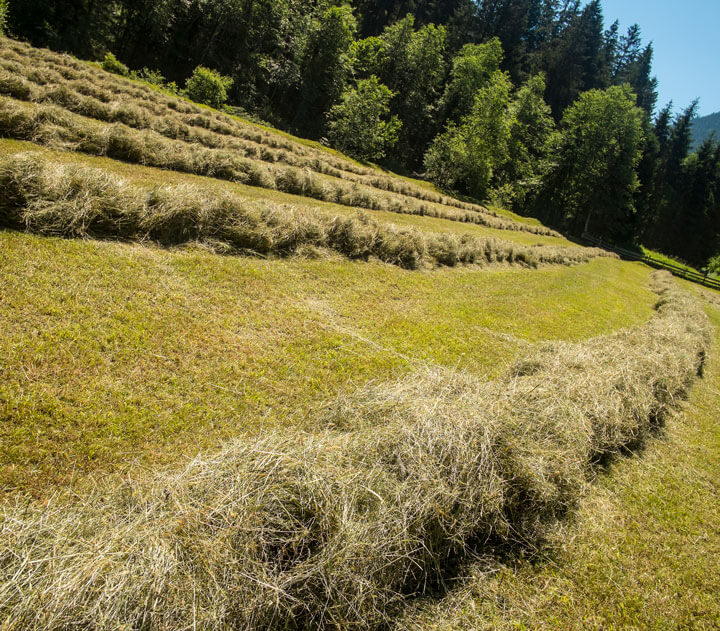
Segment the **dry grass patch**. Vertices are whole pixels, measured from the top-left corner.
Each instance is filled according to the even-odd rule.
[[[650,631],[687,630],[708,630],[720,628],[720,602],[717,597],[717,569],[720,565],[720,515],[717,510],[718,484],[720,480],[720,430],[717,414],[720,404],[720,309],[707,309],[715,329],[713,351],[705,367],[704,376],[693,389],[688,405],[668,422],[661,435],[636,456],[619,460],[601,476],[582,502],[574,519],[551,540],[552,545],[529,558],[500,564],[496,559],[474,565],[453,592],[438,604],[428,604],[393,627],[405,631],[435,631],[536,629],[540,630],[641,629]]]
[[[145,188],[174,185],[183,186],[188,185],[225,193],[246,199],[248,203],[269,204],[276,207],[293,206],[301,210],[320,211],[339,216],[351,216],[360,210],[347,206],[284,193],[280,191],[247,186],[237,182],[232,182],[123,162],[99,156],[54,150],[26,141],[0,139],[0,156],[8,157],[30,152],[38,154],[41,158],[57,164],[91,167],[122,178],[133,185]],[[568,247],[580,247],[563,238],[532,234],[527,232],[499,230],[480,225],[450,221],[441,218],[364,209],[363,211],[382,223],[392,223],[400,227],[410,227],[433,233],[449,232],[459,236],[468,235],[483,238],[491,237],[528,246],[545,245]]]
[[[477,375],[497,375],[529,342],[548,339],[579,340],[647,320],[654,299],[645,288],[649,269],[604,258],[576,267],[547,267],[529,273],[521,268],[440,268],[430,272],[403,270],[397,266],[352,261],[338,257],[275,259],[215,256],[202,248],[182,251],[108,242],[52,239],[15,232],[0,232],[0,417],[0,491],[6,495],[20,490],[43,496],[58,485],[94,472],[118,471],[139,464],[168,463],[242,433],[283,426],[317,430],[312,408],[352,383],[392,379],[427,363],[458,367]]]
[[[242,183],[354,207],[430,216],[506,230],[528,232],[533,234],[560,236],[548,228],[508,221],[486,214],[420,201],[360,184],[316,173],[310,170],[268,164],[245,158],[228,149],[212,149],[167,138],[151,130],[137,130],[120,123],[109,124],[74,114],[58,106],[29,105],[0,96],[0,134],[7,137],[30,141],[54,148],[110,157],[117,160]]]
[[[669,278],[659,276],[657,315],[646,325],[580,344],[546,347],[517,365],[502,379],[485,385],[468,374],[429,368],[397,383],[369,387],[330,406],[318,419],[333,428],[310,436],[290,431],[235,442],[218,454],[198,458],[182,470],[154,475],[146,482],[130,482],[119,490],[97,488],[84,497],[6,508],[2,523],[2,614],[8,629],[138,626],[160,629],[197,625],[206,628],[377,628],[411,596],[426,591],[471,548],[491,539],[499,546],[541,541],[576,502],[596,462],[640,443],[686,393],[703,364],[710,325],[695,303],[672,289]]]
[[[201,131],[191,140],[212,146],[222,144],[217,135],[248,141],[253,145],[240,145],[237,149],[252,151],[252,156],[272,162],[280,161],[361,182],[380,188],[428,201],[487,212],[485,208],[455,200],[409,179],[383,175],[381,171],[361,165],[331,150],[264,128],[158,92],[149,86],[136,84],[126,79],[100,71],[91,66],[78,70],[67,64],[68,58],[46,51],[39,51],[19,45],[9,52],[13,57],[2,62],[2,67],[15,75],[10,82],[22,77],[39,86],[57,86],[32,95],[33,100],[49,100],[82,114],[89,115],[108,121],[120,120],[134,126],[148,126],[147,115],[170,114],[162,120],[155,120],[153,126],[175,138],[184,126],[183,136],[187,141],[189,127]],[[123,111],[136,112],[126,121]],[[37,61],[41,61],[44,69],[37,70]],[[84,100],[78,96],[89,97],[97,102]],[[103,106],[112,102],[116,104],[111,107]]]

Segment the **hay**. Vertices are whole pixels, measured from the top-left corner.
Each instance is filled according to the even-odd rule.
[[[544,235],[558,235],[548,228],[504,220],[485,214],[463,211],[439,205],[431,207],[395,193],[382,193],[370,187],[315,173],[306,168],[273,165],[244,158],[231,149],[221,148],[214,149],[178,140],[171,140],[150,129],[136,129],[120,122],[110,124],[76,114],[58,105],[38,105],[24,106],[11,99],[0,97],[0,135],[33,142],[68,151],[77,151],[138,164],[231,181],[342,204],[347,206],[409,214],[426,215],[504,230],[515,230]],[[84,105],[82,109],[109,107],[99,101]],[[131,107],[113,111],[131,112]],[[54,94],[67,94],[64,90],[55,90]]]
[[[33,153],[27,153],[0,160],[0,188],[6,193],[0,200],[0,226],[48,235],[85,238],[106,238],[141,241],[147,240],[170,246],[196,241],[211,243],[222,252],[253,252],[261,254],[289,255],[306,246],[328,248],[351,258],[367,259],[371,257],[409,269],[438,265],[477,264],[492,261],[522,264],[531,267],[552,263],[580,263],[606,254],[603,250],[583,248],[522,247],[498,240],[425,233],[378,223],[364,214],[340,219],[327,213],[304,211],[292,206],[263,201],[251,201],[237,195],[223,194],[191,185],[163,186],[149,189],[132,186],[123,179],[97,169],[59,164]],[[131,157],[137,149],[131,139],[121,134],[113,134],[110,141],[115,151]],[[299,187],[312,187],[312,178],[298,175]]]
[[[318,420],[329,428],[314,435],[278,434],[236,441],[217,454],[201,456],[179,471],[154,474],[146,481],[99,487],[81,497],[5,507],[0,523],[0,616],[7,630],[86,628],[202,629],[372,629],[383,625],[410,596],[428,592],[472,548],[537,543],[572,508],[593,474],[593,462],[638,444],[677,405],[699,372],[709,341],[709,323],[697,304],[675,290],[666,274],[655,274],[660,296],[656,315],[645,325],[579,344],[558,344],[541,348],[494,383],[485,384],[468,375],[430,367],[396,383],[369,387],[329,405]]]

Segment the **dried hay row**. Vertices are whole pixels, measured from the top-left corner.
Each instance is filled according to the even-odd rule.
[[[114,123],[119,122],[138,130],[152,130],[170,139],[201,145],[209,148],[236,151],[240,156],[273,164],[278,162],[298,168],[308,168],[315,172],[419,199],[441,203],[442,197],[410,186],[389,178],[351,174],[332,166],[322,159],[307,157],[283,149],[275,150],[255,141],[216,132],[214,127],[209,127],[204,117],[176,114],[157,106],[151,110],[139,104],[137,99],[117,98],[112,94],[105,92],[89,81],[66,81],[61,77],[59,82],[53,82],[38,70],[30,70],[24,78],[37,82],[42,82],[42,88],[35,88],[19,77],[17,72],[6,62],[0,62],[0,66],[13,72],[13,76],[0,75],[0,94],[27,101],[57,105],[73,113],[105,122]]]
[[[39,629],[372,629],[385,625],[409,597],[429,591],[472,547],[534,545],[573,507],[592,475],[594,462],[641,442],[686,393],[700,371],[709,342],[709,322],[696,303],[675,290],[667,274],[659,274],[657,315],[645,325],[582,343],[545,346],[495,383],[483,384],[473,377],[437,368],[423,370],[398,383],[370,387],[329,407],[320,421],[332,427],[317,434],[277,434],[235,441],[217,455],[200,456],[180,471],[151,475],[147,481],[97,487],[87,494],[69,499],[55,498],[41,505],[22,503],[4,508],[0,523],[0,616],[7,631]]]
[[[396,178],[381,176],[375,170],[351,168],[351,162],[335,159],[326,153],[277,140],[277,136],[244,130],[240,133],[227,123],[214,118],[208,109],[201,113],[185,114],[175,113],[157,103],[157,95],[140,98],[134,93],[116,89],[116,94],[98,87],[99,82],[87,74],[65,72],[66,77],[50,69],[43,71],[9,61],[0,61],[0,66],[14,76],[0,76],[0,94],[40,103],[54,103],[72,112],[107,122],[120,122],[137,129],[151,129],[169,138],[200,144],[207,147],[230,149],[240,152],[246,157],[272,163],[279,162],[354,182],[417,199],[498,216],[481,206],[468,204],[415,186]],[[24,79],[44,88],[39,90],[27,85]]]
[[[121,123],[107,124],[75,114],[57,106],[20,103],[11,98],[0,97],[0,136],[30,141],[50,147],[108,157],[132,163],[222,179],[350,206],[407,214],[423,215],[486,226],[497,229],[529,232],[533,234],[557,234],[544,227],[503,220],[473,212],[423,202],[392,193],[318,174],[306,169],[265,164],[243,158],[227,150],[207,148],[168,139],[152,130],[135,130]]]
[[[28,48],[22,52],[26,57],[16,55],[15,60],[27,62],[28,57],[35,61],[42,61],[46,68],[59,70],[55,74],[66,80],[81,80],[104,86],[116,96],[125,96],[136,100],[154,111],[159,107],[163,109],[169,108],[183,114],[193,115],[192,124],[228,135],[240,135],[261,144],[294,152],[300,155],[315,155],[337,165],[339,169],[360,175],[378,175],[375,170],[335,156],[327,152],[294,141],[279,134],[264,130],[238,119],[157,90],[145,85],[134,83],[123,77],[107,73],[88,64],[75,71],[68,69],[65,65],[66,56],[57,55],[50,51]]]
[[[183,99],[165,94],[145,85],[132,83],[126,79],[105,72],[88,65],[83,65],[73,59],[6,40],[11,43],[7,48],[10,59],[0,64],[11,72],[24,76],[39,85],[69,81],[82,84],[82,93],[106,103],[119,98],[123,101],[132,100],[131,105],[144,107],[157,116],[168,113],[167,108],[172,109],[183,115],[174,124],[186,125],[247,140],[267,147],[255,150],[275,161],[289,153],[307,157],[306,164],[321,172],[352,180],[352,174],[360,176],[357,180],[377,188],[431,202],[498,216],[485,207],[460,201],[390,177],[380,176],[376,170],[361,166],[353,162],[323,151],[285,139],[276,133],[267,132],[239,120],[194,104]],[[47,70],[43,72],[27,62],[28,57],[35,62],[40,61]],[[73,64],[68,68],[68,59]],[[22,62],[15,64],[12,59]],[[271,151],[278,148],[284,151]]]
[[[288,255],[310,247],[331,249],[353,259],[376,258],[409,269],[439,265],[478,264],[505,262],[535,267],[550,263],[573,264],[608,254],[604,250],[581,248],[525,247],[494,239],[480,239],[467,235],[428,234],[378,223],[368,216],[338,217],[326,213],[302,211],[292,206],[250,200],[189,185],[140,188],[98,169],[57,164],[32,152],[0,160],[0,189],[5,194],[0,200],[0,226],[50,235],[149,241],[170,245],[201,241],[221,252],[251,252],[267,255]]]

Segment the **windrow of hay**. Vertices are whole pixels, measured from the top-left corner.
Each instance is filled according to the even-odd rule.
[[[339,155],[309,146],[226,115],[161,92],[156,89],[110,74],[66,56],[34,48],[6,39],[0,46],[6,57],[0,61],[0,67],[11,73],[10,77],[0,77],[0,93],[27,100],[52,102],[80,114],[109,122],[119,121],[138,128],[151,128],[168,137],[215,147],[233,148],[248,157],[273,163],[279,162],[367,185],[372,187],[434,203],[482,213],[497,217],[495,213],[482,206],[466,203],[400,179],[381,175],[377,170],[362,166]],[[26,83],[25,79],[44,89],[38,90]],[[37,62],[42,62],[42,70],[37,67]],[[16,89],[22,83],[23,90]]]
[[[179,471],[154,474],[146,481],[100,486],[83,495],[4,507],[0,523],[0,617],[8,631],[23,629],[373,629],[384,625],[409,597],[430,591],[471,548],[536,544],[574,506],[599,460],[640,443],[684,396],[701,370],[709,342],[709,322],[695,301],[677,291],[667,273],[655,275],[659,296],[656,315],[645,325],[583,343],[545,345],[495,382],[485,384],[468,375],[437,368],[424,369],[397,383],[369,387],[329,405],[317,421],[327,428],[313,435],[280,433],[235,441],[219,453],[199,457]]]
[[[308,168],[301,169],[244,158],[231,149],[211,148],[178,140],[171,140],[153,130],[138,130],[121,123],[105,123],[70,112],[62,107],[20,103],[10,98],[0,97],[0,136],[30,141],[50,147],[108,157],[128,162],[232,181],[354,207],[408,214],[437,217],[504,230],[520,231],[543,235],[561,236],[548,228],[501,219],[493,216],[418,200],[327,175],[319,174]]]
[[[610,254],[600,249],[544,246],[526,247],[495,239],[482,239],[467,235],[431,234],[379,223],[366,215],[339,217],[321,212],[304,211],[292,206],[247,200],[238,195],[219,193],[189,185],[155,187],[146,189],[130,185],[124,180],[98,169],[58,164],[31,152],[0,160],[0,226],[51,235],[149,241],[171,246],[201,240],[221,252],[252,252],[261,254],[288,255],[308,246],[331,249],[351,258],[366,260],[371,257],[409,269],[425,266],[508,262],[534,267],[549,263],[574,264]]]

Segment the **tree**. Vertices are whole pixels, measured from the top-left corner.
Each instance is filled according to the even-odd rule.
[[[508,110],[510,125],[507,159],[498,171],[496,186],[502,187],[502,202],[512,206],[519,210],[523,208],[527,197],[539,187],[550,166],[549,161],[550,140],[555,130],[555,126],[550,108],[544,101],[545,79],[541,74],[529,78],[517,93]]]
[[[520,83],[527,75],[525,66],[527,53],[530,46],[533,34],[538,28],[539,11],[538,0],[483,0],[477,3],[476,16],[477,41],[488,41],[493,38],[499,38],[504,54],[502,69],[508,72],[514,83]]]
[[[4,35],[6,30],[9,12],[9,0],[0,0],[0,36]]]
[[[646,244],[661,251],[672,252],[677,240],[675,228],[678,223],[677,216],[684,204],[684,193],[682,186],[684,176],[683,166],[688,156],[691,144],[692,122],[698,105],[694,102],[673,119],[671,103],[659,112],[653,131],[658,143],[654,168],[650,176],[643,181],[644,187],[641,197],[644,230],[641,236]]]
[[[340,98],[350,75],[352,64],[351,49],[356,30],[356,21],[350,6],[344,5],[325,10],[320,17],[312,22],[304,45],[300,54],[300,102],[293,121],[294,126],[313,136],[319,135],[323,130],[327,112]]]
[[[669,229],[674,235],[672,252],[677,254],[683,259],[697,265],[701,265],[720,250],[720,145],[711,138],[705,141],[696,152],[691,154],[682,165],[682,177],[679,183],[680,197],[673,223]]]
[[[511,81],[506,73],[496,71],[477,93],[470,113],[463,118],[459,126],[451,123],[445,132],[436,138],[425,156],[425,165],[428,176],[439,185],[446,188],[454,188],[480,199],[485,199],[495,170],[507,160],[511,123],[508,110]]]
[[[385,29],[381,36],[368,38],[354,46],[356,72],[358,76],[377,75],[381,82],[389,87],[394,94],[390,109],[402,123],[394,158],[406,167],[415,168],[421,164],[423,155],[430,140],[437,132],[436,117],[436,108],[446,71],[444,55],[446,35],[444,28],[429,24],[416,31],[414,27],[415,21],[412,15],[408,15],[403,19]]]
[[[471,44],[465,45],[453,60],[450,76],[441,104],[444,120],[448,121],[459,122],[461,118],[469,113],[473,106],[474,100],[477,93],[499,69],[503,54],[502,47],[498,39],[493,39],[481,45]]]
[[[199,65],[194,71],[191,77],[187,80],[185,92],[189,98],[196,102],[205,104],[218,109],[227,102],[227,92],[233,84],[233,79],[223,76],[211,69]]]
[[[711,274],[720,275],[720,254],[717,254],[709,259],[706,265],[707,271]]]
[[[556,22],[558,30],[557,34],[549,39],[536,55],[534,66],[535,70],[544,71],[547,77],[547,89],[546,98],[551,107],[556,120],[561,118],[566,108],[573,103],[581,92],[593,89],[601,89],[609,86],[611,69],[608,62],[607,43],[603,29],[603,17],[599,0],[594,0],[579,11],[579,2],[569,3],[565,11],[559,13]]]
[[[108,52],[104,57],[101,66],[105,71],[123,76],[129,76],[130,72],[127,66],[119,61],[112,52]]]
[[[613,44],[608,47],[612,49],[611,61],[612,67],[612,81],[614,85],[630,84],[637,97],[637,104],[651,116],[655,108],[657,97],[657,80],[652,76],[652,62],[654,53],[652,44],[642,47],[640,27],[636,23],[627,30],[627,35],[614,39]]]
[[[636,106],[636,99],[629,85],[584,92],[565,113],[555,140],[554,157],[555,165],[548,175],[544,188],[537,201],[536,212],[553,223],[561,225],[575,234],[589,231],[595,234],[621,240],[631,237],[628,232],[633,223],[633,195],[638,185],[636,170],[641,154],[644,112]]]
[[[399,128],[401,124],[396,116],[390,116],[390,103],[393,93],[388,87],[380,83],[377,77],[372,76],[368,79],[358,81],[356,88],[346,90],[343,94],[341,102],[330,110],[328,127],[330,140],[336,148],[358,158],[368,160],[376,160],[385,156],[385,152],[397,142]]]

